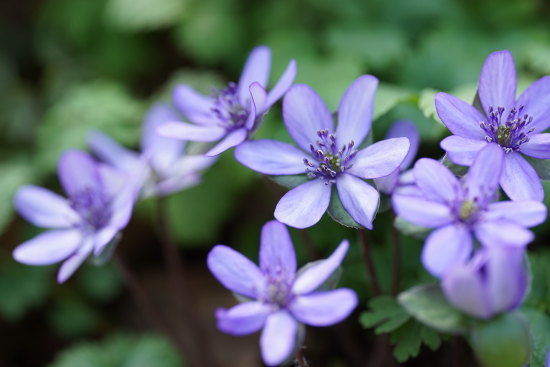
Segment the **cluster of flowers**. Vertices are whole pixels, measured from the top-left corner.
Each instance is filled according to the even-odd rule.
[[[303,229],[316,224],[333,203],[341,206],[358,226],[372,229],[382,194],[391,195],[395,214],[414,225],[434,229],[426,240],[421,259],[426,269],[439,279],[448,301],[465,313],[484,320],[520,306],[528,284],[524,259],[526,246],[534,237],[528,229],[546,220],[542,186],[538,175],[523,154],[535,159],[550,159],[550,134],[542,133],[550,124],[550,76],[536,81],[516,101],[516,73],[512,56],[506,50],[489,55],[480,74],[476,107],[445,93],[438,93],[435,102],[439,117],[453,134],[440,143],[451,163],[471,167],[463,177],[456,177],[443,163],[423,157],[408,171],[419,146],[419,136],[413,123],[399,120],[391,127],[386,139],[372,144],[371,123],[378,80],[369,74],[357,78],[343,94],[336,113],[332,114],[318,94],[308,85],[293,84],[297,65],[292,60],[274,88],[267,92],[271,57],[268,47],[258,47],[251,52],[239,81],[205,97],[184,84],[175,88],[172,105],[156,104],[145,117],[141,153],[129,151],[98,131],[89,135],[89,146],[99,162],[83,151],[67,151],[59,160],[59,177],[68,199],[40,187],[24,186],[15,195],[15,207],[22,216],[37,226],[52,228],[14,249],[15,260],[29,265],[47,265],[63,261],[57,281],[65,282],[86,258],[108,259],[120,232],[129,221],[134,203],[140,198],[165,195],[199,183],[201,172],[215,162],[216,156],[235,146],[235,160],[255,171],[270,176],[301,176],[300,182],[281,198],[274,211],[275,220],[264,225],[261,235],[259,267],[239,253],[224,245],[217,245],[208,253],[208,268],[225,287],[239,295],[242,302],[230,309],[219,309],[216,314],[219,330],[239,336],[263,329],[260,342],[263,359],[267,365],[278,365],[290,357],[303,325],[328,326],[345,319],[357,306],[357,296],[351,289],[327,289],[326,282],[341,264],[349,245],[345,239],[329,258],[298,268],[295,253],[286,225]],[[281,98],[284,124],[295,145],[273,140],[251,140],[268,109]],[[205,155],[188,155],[185,148],[188,141],[212,143]],[[512,201],[499,201],[499,186]]]

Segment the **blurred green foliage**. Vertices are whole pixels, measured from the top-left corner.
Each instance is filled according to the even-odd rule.
[[[10,258],[11,247],[29,237],[29,227],[15,223],[10,200],[17,187],[30,182],[57,188],[54,179],[57,158],[64,148],[84,148],[84,138],[89,129],[100,129],[130,148],[138,145],[142,115],[155,99],[169,100],[172,85],[185,82],[206,93],[229,80],[237,80],[248,51],[255,45],[266,44],[272,48],[273,60],[271,83],[276,80],[292,57],[298,61],[298,82],[311,84],[334,110],[344,89],[361,73],[374,73],[381,81],[376,98],[374,140],[382,138],[394,119],[414,120],[423,138],[420,152],[422,156],[441,157],[438,141],[447,133],[435,114],[433,95],[442,89],[468,100],[473,98],[481,64],[489,52],[502,48],[513,51],[522,80],[531,81],[550,72],[550,4],[537,0],[366,0],[298,0],[292,1],[270,0],[47,0],[30,5],[16,0],[6,0],[0,15],[0,51],[0,227],[5,239],[0,267],[0,316],[13,323],[40,305],[48,304],[48,319],[57,335],[67,339],[94,335],[107,317],[97,308],[120,295],[120,279],[113,267],[85,267],[67,286],[57,287],[51,269],[17,266]],[[281,194],[278,188],[236,163],[229,152],[205,174],[202,185],[169,198],[170,224],[179,244],[204,251],[221,240],[240,249],[251,258],[257,258],[260,225],[272,217],[273,205]],[[175,366],[179,364],[164,342],[152,337],[137,338],[118,335],[99,343],[81,344],[62,354],[52,366]],[[354,287],[364,300],[369,293],[356,233],[326,218],[309,232],[316,252],[327,256],[343,237],[353,243],[344,265],[342,284]],[[531,255],[536,280],[526,306],[537,313],[529,319],[548,318],[548,253],[540,248],[547,245],[548,225],[537,229],[538,236]],[[407,236],[403,241],[403,289],[429,277],[419,264],[421,242]],[[388,245],[392,220],[388,214],[380,214],[375,223],[374,256],[377,264],[390,264],[392,254]],[[419,353],[419,339],[407,344],[408,336],[419,333],[416,322],[402,319],[396,334],[400,359]],[[273,108],[259,134],[263,137],[287,138],[278,108]],[[292,230],[301,265],[311,258],[302,236]],[[139,206],[137,221],[152,221],[152,201]],[[383,288],[388,290],[391,276],[389,266],[378,266]],[[436,348],[440,342],[438,335],[420,330],[428,347]]]

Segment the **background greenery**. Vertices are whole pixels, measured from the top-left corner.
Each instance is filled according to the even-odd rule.
[[[0,4],[0,282],[0,366],[95,366],[99,367],[178,366],[182,363],[174,349],[141,319],[140,310],[135,309],[113,265],[97,268],[87,264],[67,285],[56,285],[53,267],[29,267],[16,264],[11,257],[13,247],[39,231],[14,216],[10,198],[20,184],[35,183],[58,189],[55,174],[56,159],[68,147],[84,148],[84,136],[89,129],[99,128],[129,147],[137,146],[143,114],[155,99],[169,99],[171,86],[184,81],[207,93],[213,86],[237,79],[247,54],[254,45],[265,44],[273,48],[273,81],[292,57],[298,61],[298,82],[311,84],[334,110],[344,89],[359,75],[370,72],[382,81],[377,94],[374,129],[375,139],[382,138],[390,123],[402,117],[416,122],[423,139],[419,155],[437,157],[443,154],[437,143],[447,132],[435,116],[433,94],[441,89],[471,100],[475,94],[476,80],[484,58],[492,51],[509,48],[514,54],[523,85],[550,73],[550,3],[545,0],[356,0],[261,0],[3,0]],[[205,175],[203,184],[169,198],[171,227],[188,260],[188,273],[201,304],[202,320],[216,346],[212,352],[231,365],[258,366],[255,337],[236,339],[219,334],[214,328],[213,309],[234,302],[205,270],[205,254],[214,243],[227,243],[256,259],[260,226],[269,219],[282,190],[236,163],[229,152]],[[422,331],[386,298],[370,302],[371,311],[360,318],[367,328],[395,320],[376,332],[391,332],[395,355],[400,361],[422,354],[407,365],[448,362],[449,343],[432,331]],[[151,202],[141,204],[119,248],[161,301],[166,282],[152,224]],[[345,262],[342,282],[358,290],[365,310],[369,289],[355,233],[325,219],[310,231],[314,246],[307,251],[301,233],[293,232],[302,264],[312,256],[329,253],[346,236],[353,244]],[[550,325],[549,225],[537,228],[537,240],[529,247],[535,281],[525,309],[544,341]],[[374,248],[382,287],[389,289],[390,247],[390,215],[382,213],[375,223]],[[345,365],[345,347],[325,348],[332,334],[312,330],[308,355],[315,365]],[[429,277],[420,267],[420,241],[404,237],[402,290]],[[280,112],[277,107],[268,115],[259,135],[284,138]],[[374,347],[373,331],[364,330],[356,336],[367,352]],[[541,366],[545,342],[538,342],[535,366]],[[227,361],[226,351],[236,354],[235,360]],[[354,314],[348,322],[356,324],[359,316]],[[421,348],[417,333],[429,348]]]

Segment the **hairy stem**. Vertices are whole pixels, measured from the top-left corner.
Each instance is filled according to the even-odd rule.
[[[310,367],[309,363],[307,361],[303,352],[304,346],[300,346],[297,351],[295,356],[297,365],[300,367]]]
[[[374,297],[381,294],[381,289],[373,259],[372,251],[372,247],[371,243],[370,238],[366,229],[359,229],[358,232],[359,232],[360,242],[362,246],[363,254],[367,272],[367,277],[371,284]]]

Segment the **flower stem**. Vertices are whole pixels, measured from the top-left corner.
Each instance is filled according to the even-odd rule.
[[[367,272],[367,276],[370,281],[372,288],[374,297],[381,294],[381,289],[373,260],[372,249],[371,242],[368,233],[366,229],[359,229],[358,232],[359,232],[360,242],[362,246],[363,254]]]
[[[156,204],[156,222],[157,232],[161,243],[163,255],[171,285],[172,291],[176,301],[176,308],[179,312],[183,324],[183,328],[179,328],[186,345],[188,354],[193,354],[193,360],[200,361],[201,365],[216,366],[208,347],[208,342],[203,329],[200,324],[198,316],[195,311],[198,309],[193,301],[195,298],[187,280],[184,274],[184,263],[177,245],[173,238],[170,228],[166,198],[158,197]],[[186,331],[193,331],[193,335],[186,334]]]
[[[118,252],[115,252],[113,256],[114,262],[115,262],[120,273],[133,296],[136,303],[142,310],[149,321],[157,330],[165,335],[182,351],[185,349],[177,336],[167,325],[161,316],[156,310],[147,293],[137,278],[123,260]]]
[[[299,367],[310,367],[309,363],[307,361],[303,352],[304,346],[300,346],[297,351],[295,356],[296,362]]]
[[[391,229],[392,243],[392,277],[391,294],[395,296],[399,292],[401,265],[401,244],[399,232],[395,226],[395,215],[392,211],[392,225]]]

